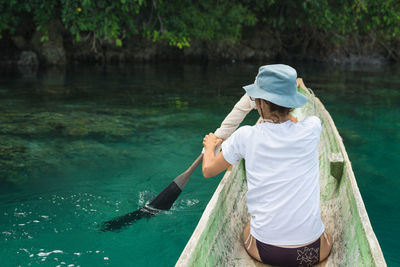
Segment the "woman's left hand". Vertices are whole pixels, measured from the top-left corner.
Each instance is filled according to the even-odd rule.
[[[205,149],[216,149],[214,148],[222,144],[223,140],[219,138],[215,135],[212,133],[210,133],[204,137],[203,141],[203,145]]]

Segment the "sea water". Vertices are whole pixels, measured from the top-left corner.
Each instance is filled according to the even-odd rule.
[[[194,161],[201,151],[203,135],[215,130],[243,93],[242,85],[253,83],[259,64],[194,65],[186,64],[149,64],[151,65],[71,67],[34,72],[3,71],[0,75],[0,185],[0,254],[3,266],[173,266],[191,235],[222,176],[204,180],[198,167],[183,192],[171,209],[149,219],[143,219],[117,232],[103,232],[99,230],[102,222],[135,210],[147,203]],[[397,226],[400,216],[399,207],[399,145],[400,69],[395,66],[361,68],[352,66],[331,66],[291,63],[329,110],[344,140],[372,224],[389,266],[400,265],[400,259],[397,254],[400,232]],[[252,111],[243,124],[253,124],[258,116]]]

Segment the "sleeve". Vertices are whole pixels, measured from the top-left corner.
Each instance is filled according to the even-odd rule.
[[[234,165],[238,163],[240,159],[244,158],[245,152],[245,147],[244,143],[246,132],[250,126],[245,126],[240,128],[236,131],[226,140],[222,143],[222,151],[224,159],[229,163]]]
[[[246,93],[235,105],[231,112],[227,116],[221,124],[221,126],[216,130],[214,134],[220,138],[227,139],[237,128],[246,116],[251,110],[256,108],[255,102],[251,100],[249,96]]]
[[[310,127],[315,135],[319,137],[321,133],[322,129],[322,126],[320,118],[316,116],[308,116],[304,121],[304,123],[308,126],[306,127]]]

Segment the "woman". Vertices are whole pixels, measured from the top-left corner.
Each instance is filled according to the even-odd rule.
[[[299,122],[289,114],[292,109],[303,105],[307,102],[307,98],[296,91],[297,72],[288,65],[263,65],[259,70],[255,83],[244,87],[249,97],[255,100],[258,112],[263,119],[263,123],[252,126],[245,126],[238,129],[224,142],[212,133],[204,138],[203,174],[206,178],[214,176],[226,169],[231,164],[236,164],[243,158],[245,162],[248,189],[246,200],[251,219],[243,232],[244,245],[250,256],[263,263],[284,266],[310,266],[318,263],[328,257],[332,246],[332,237],[326,233],[320,215],[320,195],[318,179],[319,175],[318,158],[318,146],[321,130],[321,123],[318,117],[311,116]],[[213,150],[222,143],[222,152],[215,156]]]

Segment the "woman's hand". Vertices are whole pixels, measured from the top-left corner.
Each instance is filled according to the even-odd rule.
[[[206,150],[210,149],[214,149],[213,150],[223,142],[223,140],[219,138],[215,135],[212,133],[210,133],[204,137],[203,141],[203,145]]]
[[[212,177],[218,174],[230,166],[230,165],[224,158],[222,152],[215,156],[215,148],[220,145],[224,141],[212,133],[210,133],[203,138],[203,143],[205,150],[203,158],[203,162],[202,169],[204,177],[207,178]]]

